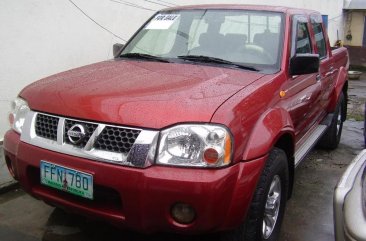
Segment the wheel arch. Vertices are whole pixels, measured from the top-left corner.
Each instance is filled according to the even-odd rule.
[[[289,139],[294,140],[294,127],[291,118],[289,114],[285,109],[281,108],[277,108],[269,110],[265,113],[259,118],[251,132],[242,157],[242,160],[251,160],[264,155],[268,154],[269,152],[276,144],[281,145],[285,143]],[[294,141],[293,142],[293,147],[294,149]]]
[[[294,164],[295,142],[294,129],[293,124],[291,118],[289,114],[285,109],[280,108],[276,108],[264,113],[253,129],[245,150],[243,156],[243,160],[249,160],[261,156],[268,154],[274,147],[276,147],[282,150],[286,153],[288,163],[289,179],[289,190],[288,197],[291,197],[293,185],[294,177],[294,171],[295,167]]]
[[[333,91],[333,92],[330,98],[331,99],[328,106],[328,112],[330,112],[330,113],[334,111],[336,107],[338,102],[339,96],[343,91],[346,102],[348,99],[347,91],[348,91],[347,71],[347,69],[346,68],[342,66],[339,70],[338,73]]]

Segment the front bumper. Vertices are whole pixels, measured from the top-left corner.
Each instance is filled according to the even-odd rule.
[[[198,169],[158,166],[154,165],[144,169],[128,167],[85,159],[48,150],[22,142],[19,135],[13,131],[7,131],[4,140],[4,150],[8,165],[12,167],[15,177],[26,191],[35,197],[55,206],[63,208],[76,213],[104,220],[119,226],[129,228],[148,233],[160,231],[188,233],[197,233],[219,231],[233,228],[237,226],[243,221],[249,206],[266,157],[261,158],[248,162],[241,162],[226,168],[218,169]],[[40,184],[40,175],[39,170],[40,160],[45,160],[63,166],[93,174],[94,182],[94,200],[87,200]],[[196,210],[196,218],[191,224],[179,224],[172,219],[170,212],[172,205],[178,202],[190,204]]]
[[[350,164],[337,185],[334,194],[334,223],[336,240],[341,241],[366,240],[366,214],[363,205],[364,207],[366,201],[362,195],[363,178],[365,178],[366,164],[366,149],[364,149]]]

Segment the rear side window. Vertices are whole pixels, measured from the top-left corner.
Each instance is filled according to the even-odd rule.
[[[325,40],[323,30],[321,23],[312,23],[312,24],[314,31],[316,43],[318,51],[320,58],[323,58],[327,56],[327,52]]]
[[[300,54],[308,53],[312,53],[311,44],[309,36],[309,32],[307,26],[307,24],[302,22],[299,22],[297,26],[296,48],[296,53],[302,53]]]

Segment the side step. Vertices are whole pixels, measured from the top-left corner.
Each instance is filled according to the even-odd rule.
[[[295,167],[297,167],[304,158],[306,155],[317,142],[325,131],[327,130],[328,126],[323,124],[320,125],[319,124],[307,138],[305,142],[300,146],[297,149],[295,153]]]

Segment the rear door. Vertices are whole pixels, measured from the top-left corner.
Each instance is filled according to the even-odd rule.
[[[322,110],[324,115],[330,100],[330,96],[332,91],[334,87],[335,77],[338,69],[334,67],[334,62],[331,53],[330,49],[328,48],[329,44],[327,44],[328,40],[326,38],[326,34],[324,30],[324,26],[322,23],[322,19],[320,15],[311,15],[311,23],[315,44],[316,42],[315,52],[319,54],[320,60],[320,74],[317,79],[320,79],[322,94],[321,102]]]

